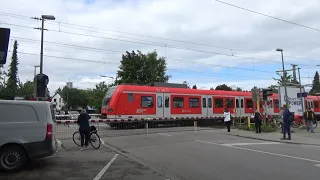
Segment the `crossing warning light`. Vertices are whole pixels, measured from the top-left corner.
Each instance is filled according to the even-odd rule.
[[[263,89],[262,92],[263,100],[266,101],[269,99],[267,97],[272,95],[273,94],[272,89]]]

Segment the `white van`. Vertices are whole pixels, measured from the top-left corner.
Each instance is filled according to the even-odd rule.
[[[0,170],[9,171],[16,171],[21,169],[25,164],[28,159],[40,158],[53,155],[56,151],[57,146],[56,143],[55,132],[56,126],[54,112],[50,103],[45,101],[32,101],[10,100],[0,100]]]

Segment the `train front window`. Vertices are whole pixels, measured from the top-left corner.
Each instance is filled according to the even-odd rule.
[[[102,105],[103,106],[107,106],[109,103],[113,94],[114,93],[117,86],[112,86],[114,87],[110,87],[106,93],[106,94],[103,100]]]

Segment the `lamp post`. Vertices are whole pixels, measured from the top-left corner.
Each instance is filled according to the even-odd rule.
[[[287,108],[288,106],[288,99],[287,92],[286,77],[286,72],[284,66],[283,51],[284,50],[279,48],[277,49],[276,50],[276,51],[280,51],[281,52],[282,62],[283,76],[282,75],[283,79],[283,83],[285,90],[285,100]]]
[[[55,17],[52,15],[42,15],[41,19],[42,23],[41,34],[41,45],[40,60],[40,74],[43,74],[43,43],[44,27],[44,21],[47,20],[55,20]]]
[[[111,83],[112,85],[114,81],[114,77],[110,76],[102,75],[99,76],[101,77],[108,78],[112,79],[112,83]]]

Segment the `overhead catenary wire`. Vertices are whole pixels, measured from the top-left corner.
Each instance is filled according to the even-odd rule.
[[[275,54],[268,54],[255,51],[248,50],[244,50],[230,47],[224,47],[211,45],[186,41],[173,39],[160,37],[153,36],[127,32],[114,30],[106,29],[97,27],[81,25],[58,21],[49,21],[46,23],[53,24],[58,24],[59,28],[59,33],[61,27],[64,26],[72,28],[72,26],[78,27],[74,29],[80,29],[79,27],[90,28],[91,33],[92,32],[97,32],[97,31],[92,30],[94,29],[112,32],[126,34],[138,36],[164,40],[170,41],[196,45],[223,49],[234,51],[245,52],[255,53],[263,55],[272,56],[279,56]],[[0,12],[0,15],[10,16],[12,17],[24,19],[30,19],[30,17],[22,15],[4,12]],[[298,57],[290,56],[287,55],[283,57],[297,59],[302,59],[311,61],[315,61],[316,60],[307,59],[302,57]],[[216,1],[218,2],[238,7],[229,3],[226,3],[222,1]],[[116,35],[112,34],[114,35],[112,36],[118,36]],[[121,36],[119,37],[123,37],[125,36]],[[99,32],[99,33],[103,33],[101,32]],[[128,38],[130,37],[125,37]],[[146,41],[149,42],[151,41]]]

